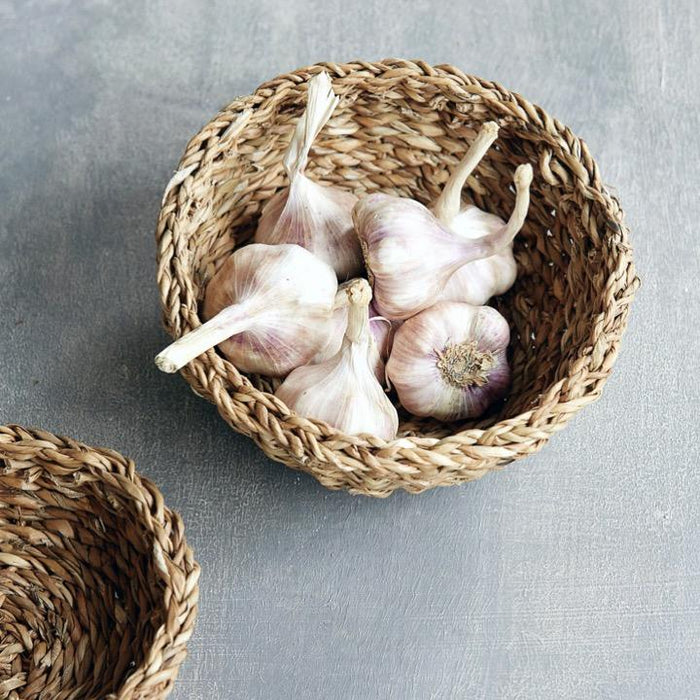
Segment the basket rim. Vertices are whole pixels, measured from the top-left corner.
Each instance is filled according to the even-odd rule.
[[[254,388],[229,361],[211,349],[180,370],[195,392],[216,404],[221,416],[235,429],[253,438],[269,454],[262,440],[233,407],[232,393],[244,393],[261,407],[263,431],[271,413],[280,417],[280,422],[293,415],[308,439],[298,440],[283,425],[273,432],[276,439],[288,438],[285,448],[295,453],[294,463],[284,462],[316,475],[332,467],[344,471],[360,469],[368,457],[396,464],[395,487],[405,488],[406,470],[425,460],[447,470],[464,470],[464,481],[538,451],[552,434],[564,427],[574,414],[599,397],[617,353],[620,337],[626,326],[629,306],[639,285],[620,202],[604,187],[596,164],[585,142],[535,104],[497,84],[468,74],[449,64],[431,65],[423,61],[391,58],[376,62],[356,61],[346,63],[320,62],[280,75],[261,84],[251,95],[237,98],[220,111],[188,142],[175,174],[165,189],[156,232],[158,269],[157,274],[164,325],[173,338],[201,323],[191,289],[174,292],[169,283],[178,267],[182,273],[173,230],[189,185],[201,167],[211,159],[219,140],[243,129],[249,115],[289,89],[307,81],[310,76],[325,69],[335,82],[358,76],[384,81],[388,87],[411,76],[435,85],[450,99],[481,99],[502,115],[502,122],[537,129],[537,137],[555,145],[575,176],[574,186],[606,212],[606,243],[616,256],[616,264],[605,281],[608,303],[592,334],[590,351],[579,346],[576,361],[571,361],[567,374],[541,394],[531,409],[483,428],[470,427],[442,438],[402,437],[386,442],[369,435],[355,436],[344,434],[321,421],[300,418],[273,395]],[[588,370],[592,357],[598,367],[605,357],[607,373],[591,368],[590,374],[601,374],[582,392],[568,392]],[[343,449],[350,464],[340,465],[332,452]],[[550,163],[532,163],[540,174]],[[328,450],[318,443],[328,441]],[[235,148],[227,141],[227,150]]]
[[[166,507],[161,491],[147,478],[138,474],[134,461],[113,450],[90,445],[40,429],[11,425],[0,425],[0,460],[13,460],[0,473],[0,485],[7,475],[15,475],[25,470],[35,470],[37,466],[46,471],[45,464],[50,463],[60,467],[60,475],[73,475],[77,488],[86,481],[104,483],[111,491],[120,490],[126,500],[133,502],[145,528],[154,537],[150,557],[154,570],[163,586],[162,597],[163,622],[155,631],[149,650],[139,665],[132,668],[119,687],[109,697],[116,698],[153,697],[164,698],[170,693],[179,669],[186,656],[186,645],[192,633],[198,610],[200,568],[184,536],[184,526],[180,515]]]

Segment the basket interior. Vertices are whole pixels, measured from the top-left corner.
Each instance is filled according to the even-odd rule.
[[[513,380],[508,397],[481,419],[452,425],[402,414],[399,436],[414,435],[439,438],[471,427],[485,428],[536,408],[548,390],[576,370],[576,363],[593,351],[594,330],[610,301],[605,288],[619,253],[608,255],[617,227],[598,200],[576,182],[584,169],[561,156],[559,145],[551,133],[503,114],[499,106],[478,99],[454,100],[438,88],[423,84],[417,93],[408,82],[376,93],[365,83],[360,91],[352,80],[337,79],[333,84],[342,101],[314,145],[306,172],[312,179],[350,189],[358,195],[377,190],[415,198],[427,204],[434,201],[447,177],[467,149],[482,122],[495,119],[501,127],[499,138],[466,186],[463,199],[507,219],[514,203],[513,174],[519,163],[531,162],[535,170],[528,221],[514,243],[519,277],[510,292],[492,302],[504,314],[511,326],[510,358]],[[223,125],[185,191],[178,226],[185,228],[188,249],[176,251],[193,286],[185,292],[201,302],[209,279],[234,248],[250,240],[263,204],[286,182],[280,162],[305,101],[304,85],[290,88],[283,99],[277,91],[273,106],[267,106],[273,92],[262,87],[257,93],[259,105],[242,127]],[[597,379],[593,376],[587,381],[563,385],[563,398],[569,401],[586,392]],[[256,387],[269,391],[275,385],[261,377],[248,377]],[[588,198],[584,220],[582,204]]]
[[[48,475],[41,465],[28,469],[24,462],[22,476],[0,475],[0,557],[2,564],[0,584],[0,687],[10,694],[1,697],[42,698],[103,697],[118,690],[134,668],[141,665],[164,616],[162,588],[153,566],[153,544],[138,512],[114,485],[98,479],[75,479],[71,471],[64,476]]]

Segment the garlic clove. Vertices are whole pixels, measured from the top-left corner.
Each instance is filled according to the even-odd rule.
[[[526,164],[518,167],[515,172],[516,204],[508,222],[495,230],[475,239],[457,235],[439,220],[423,205],[413,200],[381,194],[373,194],[359,201],[353,211],[353,218],[372,285],[376,307],[383,316],[393,320],[404,320],[435,303],[450,277],[465,264],[494,255],[510,244],[524,222],[529,204],[529,189],[532,178],[532,166]]]
[[[392,350],[386,369],[387,375],[395,389],[404,408],[416,416],[431,416],[440,420],[451,421],[481,416],[494,402],[505,396],[510,380],[510,370],[506,356],[510,335],[508,323],[495,309],[486,306],[476,307],[466,303],[440,302],[403,323],[396,333]]]
[[[291,372],[275,393],[278,398],[299,414],[325,422],[348,434],[369,434],[387,440],[394,439],[398,430],[398,415],[396,409],[386,395],[376,377],[371,354],[372,342],[369,327],[368,305],[371,298],[371,291],[368,282],[363,279],[352,280],[347,289],[348,301],[347,312],[349,320],[341,349],[331,358],[319,364],[300,367]]]
[[[290,185],[274,195],[263,209],[255,235],[255,242],[271,244],[292,243],[305,247],[334,268],[339,279],[344,280],[362,273],[362,260],[360,248],[354,232],[351,213],[358,197],[347,191],[331,186],[322,186],[303,175],[311,145],[334,111],[339,99],[333,92],[330,77],[323,71],[309,81],[306,111],[299,120],[284,159],[284,165]]]
[[[511,251],[502,252],[481,260],[474,261],[458,269],[449,279],[438,297],[438,301],[455,301],[468,303],[477,306],[486,304],[491,298],[505,293],[511,288],[517,278],[517,265]]]
[[[305,249],[295,245],[280,245],[250,244],[235,251],[220,268],[207,287],[202,313],[206,323],[176,341],[157,356],[156,363],[162,371],[175,372],[199,355],[216,345],[241,371],[281,377],[295,368],[308,362],[325,342],[332,329],[333,308],[337,289],[337,280],[332,269]]]

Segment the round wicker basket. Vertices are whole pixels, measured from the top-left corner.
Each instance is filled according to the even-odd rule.
[[[162,495],[152,483],[136,474],[134,463],[115,452],[86,445],[42,431],[0,426],[0,509],[0,699],[83,698],[155,699],[167,697],[185,655],[197,612],[199,567],[184,539],[182,519],[165,507]]]
[[[481,420],[448,425],[403,414],[398,439],[388,443],[370,436],[347,436],[321,422],[298,417],[270,393],[272,384],[263,377],[245,376],[213,349],[190,363],[182,372],[195,392],[215,403],[226,423],[251,438],[272,458],[313,475],[326,487],[382,497],[399,488],[413,492],[470,480],[537,451],[578,411],[598,397],[614,363],[638,281],[619,202],[603,187],[598,169],[585,144],[565,126],[517,94],[446,65],[434,67],[419,61],[388,60],[377,63],[321,64],[280,76],[227,106],[191,140],[165,192],[157,230],[158,260],[157,276],[166,329],[175,338],[200,325],[198,307],[209,279],[234,248],[250,239],[262,206],[284,183],[282,156],[305,102],[307,79],[321,70],[328,71],[341,102],[313,148],[307,172],[313,179],[352,189],[357,195],[377,190],[434,202],[448,173],[461,158],[483,121],[496,120],[501,134],[466,187],[470,199],[479,206],[507,218],[513,203],[512,177],[515,166],[529,161],[535,170],[529,217],[514,246],[520,275],[512,291],[495,302],[513,329],[510,351],[513,381],[508,399]]]

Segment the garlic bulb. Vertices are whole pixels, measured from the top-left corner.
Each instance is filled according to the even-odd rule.
[[[529,204],[529,187],[532,180],[532,167],[526,163],[515,170],[516,203],[508,222],[474,239],[459,235],[435,216],[423,205],[413,200],[381,194],[373,194],[359,201],[353,211],[353,217],[372,285],[376,307],[381,315],[393,320],[405,320],[436,302],[451,276],[462,266],[494,255],[509,245],[524,223]],[[471,158],[480,153],[491,136],[489,128],[470,148]]]
[[[352,280],[346,290],[348,301],[348,322],[342,347],[333,357],[319,364],[300,367],[291,372],[276,392],[276,396],[299,414],[323,421],[348,434],[358,434],[367,433],[389,441],[395,437],[398,429],[398,413],[384,392],[372,366],[372,342],[369,327],[368,305],[371,298],[371,290],[367,281],[363,279]]]
[[[280,245],[250,244],[235,251],[222,266],[207,286],[202,316],[208,321],[173,343],[156,357],[156,365],[165,372],[175,372],[199,355],[216,345],[242,371],[280,377],[308,361],[326,341],[333,327],[333,309],[337,288],[337,280],[332,269],[305,249],[295,245]]]
[[[494,233],[506,225],[500,217],[471,205],[461,208],[461,193],[465,183],[498,135],[498,125],[494,122],[487,122],[483,126],[469,150],[450,177],[432,210],[440,221],[457,234],[473,240]],[[462,266],[450,277],[439,296],[439,300],[462,301],[478,306],[484,304],[493,296],[505,293],[513,284],[518,274],[511,241],[493,255]]]
[[[450,421],[479,416],[493,403],[505,395],[510,379],[510,370],[506,356],[510,335],[508,323],[494,308],[486,306],[476,307],[466,303],[450,302],[439,302],[405,322],[396,332],[391,355],[386,368],[387,375],[398,394],[401,405],[416,416],[431,416],[440,420]]]
[[[331,358],[340,350],[345,336],[348,320],[348,310],[350,303],[351,290],[357,279],[340,284],[336,298],[333,315],[333,328],[323,346],[310,361],[310,364],[317,364]],[[389,356],[390,346],[392,335],[392,324],[389,320],[377,315],[372,303],[367,307],[370,335],[370,359],[377,378],[383,384],[385,380],[385,363]]]
[[[255,242],[271,244],[292,243],[304,247],[333,267],[340,281],[362,273],[362,259],[359,243],[354,232],[351,211],[358,198],[344,190],[329,186],[322,186],[308,179],[303,173],[312,143],[335,109],[339,98],[334,95],[328,74],[323,72],[310,79],[306,110],[299,120],[284,159],[284,167],[289,179],[289,186],[274,195],[264,207],[255,235]]]

